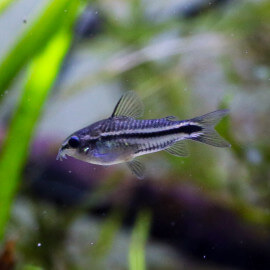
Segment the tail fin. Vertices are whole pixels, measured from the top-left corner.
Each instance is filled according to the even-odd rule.
[[[229,110],[225,109],[227,110],[219,110],[191,119],[190,121],[197,123],[198,123],[198,125],[202,127],[202,134],[189,138],[196,141],[197,141],[217,147],[230,147],[231,145],[216,132],[215,127],[218,123],[224,116],[228,114]]]

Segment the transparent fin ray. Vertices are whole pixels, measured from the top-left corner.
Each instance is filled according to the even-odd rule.
[[[229,110],[218,110],[199,117],[194,118],[189,121],[191,121],[199,124],[203,129],[201,133],[202,134],[195,134],[194,137],[189,138],[196,141],[197,141],[217,147],[230,147],[231,145],[224,139],[218,134],[214,128],[217,123],[226,115],[228,114]]]
[[[213,128],[209,128],[208,130],[204,130],[202,134],[197,137],[190,138],[193,140],[210,145],[217,147],[230,147],[231,145],[216,132]]]
[[[122,95],[122,96],[118,102],[112,114],[112,117],[117,116],[125,116],[134,118],[138,118],[142,116],[143,115],[144,107],[142,102],[135,92],[133,91],[129,91]]]
[[[172,121],[176,121],[178,118],[175,116],[169,116],[165,117],[167,119],[165,120]]]
[[[218,110],[201,116],[197,117],[194,118],[190,120],[190,121],[199,123],[201,126],[205,126],[212,127],[216,126],[221,119],[229,113],[229,110],[227,109],[223,109],[225,110]]]
[[[136,175],[137,178],[142,179],[144,178],[145,172],[145,168],[143,164],[137,160],[134,159],[134,160],[127,162],[127,165],[134,175]]]
[[[186,145],[185,142],[181,141],[179,141],[177,142],[171,146],[169,148],[165,149],[165,151],[173,155],[181,157],[184,157],[189,155],[189,153]]]

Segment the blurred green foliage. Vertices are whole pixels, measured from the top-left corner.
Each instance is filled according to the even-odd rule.
[[[104,223],[101,228],[100,231],[97,242],[95,243],[93,251],[91,253],[92,258],[93,262],[93,266],[95,266],[98,270],[98,265],[100,261],[105,258],[108,253],[112,248],[113,242],[116,235],[120,228],[122,219],[122,216],[119,211],[114,211],[104,222]]]
[[[51,1],[46,8],[41,16],[38,17],[36,22],[33,23],[18,39],[15,43],[13,48],[11,48],[4,58],[0,64],[0,99],[6,88],[7,88],[18,73],[28,61],[30,61],[32,57],[46,46],[47,42],[49,42],[53,35],[64,25],[70,25],[72,18],[74,21],[74,15],[73,10],[77,8],[73,1],[60,0],[58,1]]]
[[[5,142],[2,147],[0,162],[0,200],[1,204],[0,213],[0,237],[3,238],[4,229],[7,222],[12,201],[17,188],[19,179],[24,165],[25,165],[31,138],[42,108],[48,94],[56,78],[63,59],[69,47],[72,35],[71,31],[71,27],[78,13],[78,1],[52,1],[42,16],[22,38],[18,40],[14,47],[0,65],[1,74],[0,77],[1,91],[4,91],[17,73],[27,61],[31,59],[29,70],[27,76],[26,82],[20,102],[14,115]],[[32,35],[36,35],[37,40],[31,38]],[[64,21],[57,21],[62,17]],[[50,22],[49,26],[44,22]],[[41,29],[45,27],[46,32]],[[34,53],[40,51],[38,55]],[[69,11],[66,15],[65,10]]]
[[[143,210],[138,214],[136,222],[134,226],[131,238],[131,240],[129,252],[129,269],[132,270],[139,270],[137,269],[143,270],[147,269],[146,265],[145,256],[145,250],[146,242],[148,237],[151,221],[151,214],[148,210]]]
[[[8,6],[15,0],[1,0],[0,5],[0,15],[3,11],[4,13],[4,10],[8,8]]]
[[[42,270],[42,268],[40,267],[35,266],[31,265],[28,265],[24,266],[22,270]]]

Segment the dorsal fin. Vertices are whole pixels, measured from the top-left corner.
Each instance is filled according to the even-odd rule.
[[[142,101],[140,99],[134,91],[129,91],[122,95],[122,96],[115,107],[111,117],[120,116],[124,116],[128,117],[137,118],[141,117],[143,114],[143,110],[144,110]]]
[[[177,117],[175,116],[169,116],[165,117],[167,119],[165,120],[172,121],[176,121],[177,119]]]
[[[164,150],[171,154],[177,156],[184,157],[189,155],[188,151],[186,147],[186,145],[183,141],[179,141],[173,144],[173,145],[166,149]]]

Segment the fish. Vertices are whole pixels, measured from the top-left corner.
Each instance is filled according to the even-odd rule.
[[[134,91],[127,91],[121,97],[115,107],[112,114],[109,118],[96,122],[73,133],[65,139],[58,151],[57,160],[63,160],[67,155],[72,157],[92,164],[105,165],[112,165],[122,163],[126,163],[133,174],[139,179],[143,179],[145,175],[145,167],[138,157],[143,155],[161,151],[165,151],[173,155],[180,157],[184,157],[189,155],[185,142],[187,140],[191,140],[203,143],[217,147],[230,147],[230,144],[216,132],[215,127],[220,120],[229,113],[228,109],[214,111],[207,114],[186,120],[179,120],[174,116],[169,116],[157,119],[140,119],[144,111],[144,106],[141,100]]]

